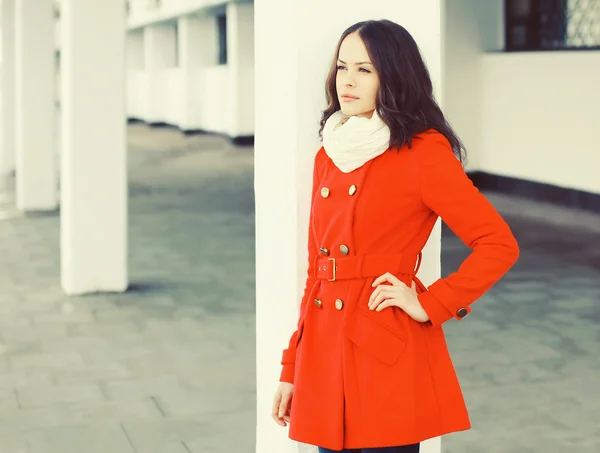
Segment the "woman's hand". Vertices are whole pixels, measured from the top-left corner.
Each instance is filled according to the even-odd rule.
[[[409,288],[405,283],[389,272],[375,279],[372,285],[375,289],[371,295],[369,301],[369,309],[379,311],[392,306],[396,306],[400,308],[410,316],[414,320],[418,322],[426,322],[430,319],[427,314],[419,302],[417,296],[415,282],[413,281],[412,287]]]
[[[290,421],[290,412],[294,385],[286,382],[280,382],[279,386],[274,397],[272,411],[272,417],[279,425],[285,427]]]

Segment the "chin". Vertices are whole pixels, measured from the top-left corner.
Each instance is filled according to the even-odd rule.
[[[367,109],[356,106],[340,103],[340,109],[343,114],[349,116],[365,116],[371,118],[373,109]]]
[[[349,116],[356,116],[364,114],[363,109],[361,109],[353,108],[349,106],[341,105],[340,109],[343,114]]]

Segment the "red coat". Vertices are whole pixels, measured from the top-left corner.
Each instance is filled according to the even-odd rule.
[[[321,148],[315,158],[311,215],[308,246],[309,258],[308,275],[297,328],[283,354],[281,381],[294,383],[289,434],[291,439],[332,449],[394,446],[419,442],[432,437],[470,428],[470,422],[456,374],[447,349],[442,324],[454,317],[459,320],[471,311],[471,305],[511,268],[519,256],[518,245],[507,224],[467,177],[445,138],[434,130],[415,136],[412,148],[392,149],[346,175],[337,168]],[[414,275],[418,257],[439,217],[473,250],[457,271],[425,288]],[[378,312],[369,310],[367,305],[374,279],[389,270],[408,285],[414,280],[418,288],[419,300],[431,320],[425,323],[416,322],[396,306]],[[335,280],[332,266],[335,262]]]

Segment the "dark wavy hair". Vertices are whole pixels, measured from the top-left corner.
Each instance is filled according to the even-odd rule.
[[[342,41],[349,35],[356,32],[362,39],[380,80],[380,85],[376,103],[378,114],[391,130],[390,148],[401,148],[406,144],[410,148],[415,135],[432,128],[446,137],[458,159],[464,164],[466,157],[465,147],[445,117],[433,96],[433,88],[428,69],[421,55],[419,48],[410,33],[403,26],[388,20],[370,20],[357,23],[345,30],[339,40],[326,83],[327,108],[322,112],[319,134],[321,140],[325,123],[330,116],[340,109],[336,86],[337,62]]]

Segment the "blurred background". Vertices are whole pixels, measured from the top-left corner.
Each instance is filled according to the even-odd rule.
[[[257,348],[256,277],[257,252],[255,202],[255,131],[261,112],[255,94],[255,54],[271,52],[257,36],[253,1],[208,0],[2,0],[0,190],[0,453],[48,452],[173,453],[278,451],[257,442],[257,380],[262,378]],[[444,326],[474,428],[442,438],[444,453],[519,452],[600,452],[600,216],[600,151],[597,137],[600,123],[600,0],[445,0],[437,39],[441,43],[440,68],[441,106],[467,146],[469,176],[505,217],[522,247],[519,263],[478,302],[470,318]],[[442,233],[442,276],[454,271],[470,251],[444,225]],[[272,21],[293,20],[292,2],[255,1],[273,9]],[[281,71],[295,64],[273,51]],[[326,74],[319,63],[312,76],[321,84]],[[336,2],[337,8],[352,8],[356,2]],[[261,108],[276,117],[276,110],[264,103]],[[264,378],[274,390],[276,375]],[[429,54],[430,42],[417,39]],[[397,2],[388,0],[391,13]]]

